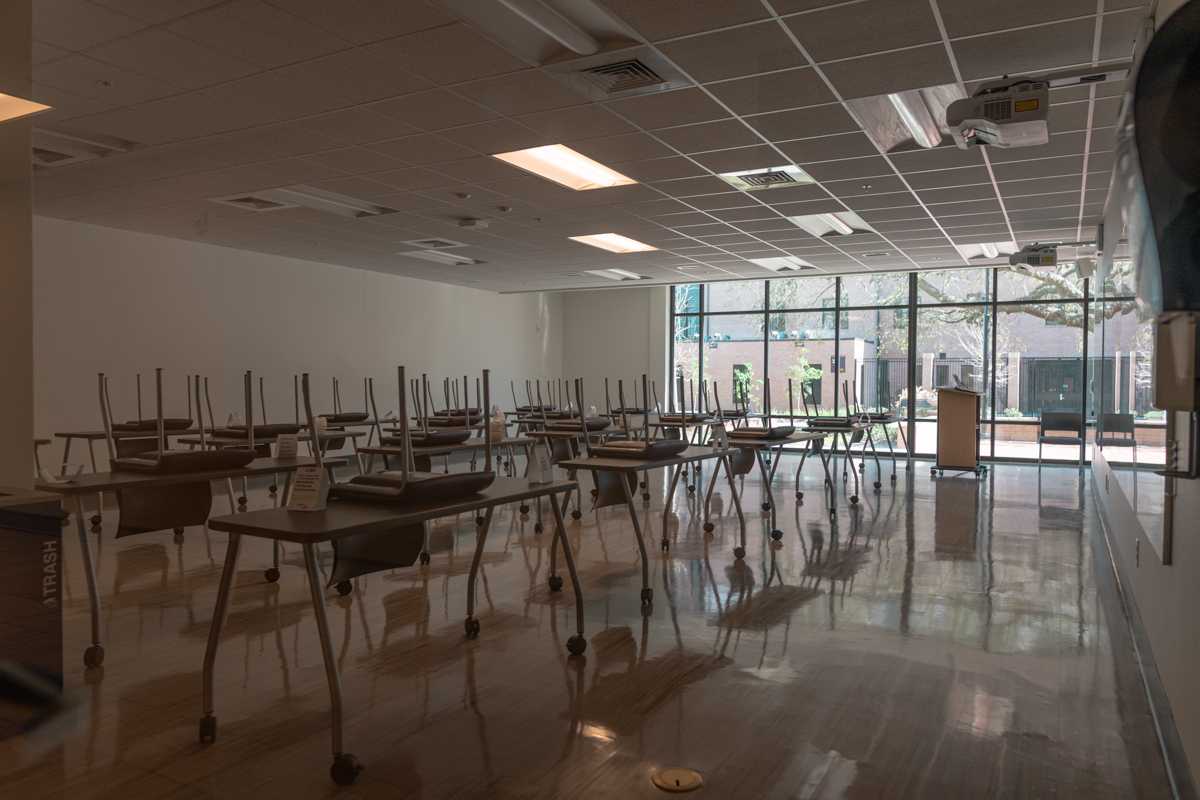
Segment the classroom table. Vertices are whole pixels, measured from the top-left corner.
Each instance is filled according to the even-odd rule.
[[[641,558],[643,585],[640,599],[645,607],[653,603],[653,593],[649,583],[649,563],[642,532],[633,498],[630,477],[636,484],[636,474],[650,469],[671,468],[671,476],[664,505],[661,547],[664,552],[670,549],[670,541],[667,535],[667,524],[680,474],[686,466],[709,460],[716,460],[719,468],[724,466],[739,522],[740,544],[734,548],[735,558],[741,559],[745,557],[746,525],[731,465],[729,450],[690,446],[679,454],[663,459],[650,459],[596,456],[577,457],[560,462],[559,466],[567,470],[572,479],[580,469],[592,473],[597,485],[596,508],[604,504],[606,488],[602,486],[600,476],[615,475],[621,491],[621,496],[630,515]],[[709,523],[707,506],[704,511],[705,523]]]
[[[438,445],[415,445],[410,449],[414,458],[422,457],[431,458],[439,456],[448,456],[464,452],[471,453],[473,466],[480,450],[486,449],[487,439],[478,437],[461,442]],[[377,455],[383,457],[385,469],[391,469],[389,458],[403,458],[403,448],[399,446],[376,445],[357,448],[360,454],[368,456],[367,468],[369,472],[373,467],[373,458]],[[511,463],[516,448],[522,448],[528,458],[530,448],[536,440],[526,437],[511,437],[492,442],[492,448],[508,452]],[[511,469],[508,476],[512,477]]]
[[[784,450],[789,445],[806,444],[806,452],[810,445],[816,450],[824,469],[827,484],[833,489],[823,443],[826,432],[813,430],[797,430],[786,437],[772,439],[743,436],[739,437],[738,433],[749,429],[736,429],[727,434],[730,448],[753,452],[763,483],[765,499],[761,507],[764,512],[770,512],[771,529],[770,534],[773,540],[780,541],[784,534],[776,525],[776,512],[777,508],[772,489],[773,480]],[[715,474],[710,481],[704,504],[709,502],[715,483]],[[798,467],[796,497],[798,501],[802,500],[803,492],[799,490],[799,471]],[[830,507],[832,515],[833,505],[831,501]]]
[[[523,478],[498,478],[491,486],[479,493],[448,502],[395,505],[340,501],[331,501],[325,510],[304,512],[281,508],[260,510],[210,519],[209,528],[229,533],[229,538],[203,664],[203,714],[199,724],[199,738],[202,745],[215,741],[217,720],[215,714],[214,667],[236,571],[242,535],[301,544],[330,694],[333,764],[329,773],[338,785],[352,784],[361,768],[355,757],[344,750],[341,679],[329,632],[323,588],[318,574],[317,543],[335,542],[363,534],[384,534],[406,526],[419,525],[437,518],[484,511],[484,523],[479,527],[467,587],[467,616],[463,626],[468,639],[477,637],[481,626],[474,616],[475,584],[495,506],[548,496],[555,511],[556,527],[555,543],[561,542],[575,594],[577,633],[568,640],[567,647],[571,655],[580,655],[586,650],[582,591],[555,494],[572,492],[576,487],[575,481],[559,480],[537,485]],[[561,579],[555,574],[552,560],[550,582],[552,592],[561,589]]]
[[[63,482],[37,481],[35,488],[74,501],[77,531],[81,550],[90,606],[92,644],[84,652],[84,663],[89,668],[98,667],[103,663],[104,651],[100,639],[100,602],[91,547],[85,525],[82,499],[84,495],[113,491],[158,489],[185,484],[225,480],[231,511],[236,512],[232,480],[236,478],[278,473],[284,473],[289,477],[298,468],[316,463],[310,458],[259,458],[240,468],[189,473],[115,472],[93,473],[80,475]]]

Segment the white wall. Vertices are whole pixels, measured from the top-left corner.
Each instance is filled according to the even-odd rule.
[[[41,435],[70,428],[97,429],[100,424],[95,375],[101,371],[111,374],[113,409],[121,418],[134,416],[134,373],[142,371],[146,414],[152,414],[152,376],[155,366],[167,370],[167,414],[183,413],[185,375],[190,372],[209,375],[218,423],[228,411],[242,408],[241,373],[248,368],[265,377],[268,412],[274,422],[293,418],[292,375],[305,370],[313,374],[315,411],[330,410],[330,376],[341,379],[344,408],[362,409],[362,377],[375,376],[380,413],[396,408],[395,365],[441,377],[491,369],[493,393],[505,408],[510,405],[508,380],[562,374],[562,300],[554,294],[508,295],[39,217],[34,219],[34,290],[36,431]],[[81,452],[71,458],[83,464]]]
[[[613,405],[618,405],[616,379],[625,379],[627,403],[633,403],[631,383],[645,373],[656,382],[659,399],[665,407],[668,369],[667,337],[669,288],[664,287],[631,288],[570,292],[562,295],[564,324],[563,373],[568,378],[583,377],[586,403],[604,409],[604,378],[609,377]]]
[[[30,119],[19,119],[0,124],[0,303],[0,374],[4,377],[0,394],[0,419],[4,420],[3,437],[0,441],[0,486],[29,487],[32,482],[33,396],[30,388],[32,375],[31,252],[31,206]],[[0,32],[0,91],[23,97],[30,97],[31,72],[32,24],[30,0],[6,0]]]

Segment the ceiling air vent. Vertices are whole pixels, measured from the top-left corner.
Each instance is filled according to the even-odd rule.
[[[662,56],[645,45],[602,52],[593,56],[573,59],[545,65],[547,71],[574,89],[597,101],[661,92],[692,85],[690,81]]]
[[[794,165],[783,165],[763,169],[745,170],[718,174],[717,176],[736,189],[748,192],[761,191],[784,187],[810,184],[815,181],[802,169]]]
[[[126,152],[137,147],[136,143],[124,140],[97,134],[76,134],[40,128],[35,128],[32,133],[32,162],[36,168],[58,167]]]
[[[652,68],[637,58],[633,58],[586,68],[580,71],[580,75],[597,87],[607,95],[658,87],[666,83],[665,79]]]
[[[61,162],[77,160],[75,155],[52,150],[45,148],[33,147],[33,158],[34,164],[41,166],[52,166]]]
[[[743,176],[743,180],[752,187],[761,188],[765,188],[777,186],[783,184],[795,184],[800,183],[788,172],[771,170],[765,172]]]

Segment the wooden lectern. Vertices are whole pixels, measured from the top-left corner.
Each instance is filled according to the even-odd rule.
[[[979,437],[981,393],[958,388],[938,388],[937,426],[937,443],[936,464],[931,470],[931,476],[946,471],[968,471],[982,474],[986,468],[981,467],[979,459]]]

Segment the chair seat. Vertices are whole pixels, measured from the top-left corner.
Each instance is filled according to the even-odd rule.
[[[1136,440],[1125,437],[1116,437],[1100,436],[1097,441],[1102,447],[1136,447]]]
[[[1082,443],[1082,438],[1075,436],[1066,436],[1046,435],[1039,437],[1039,443],[1043,444],[1066,445],[1078,445]]]

